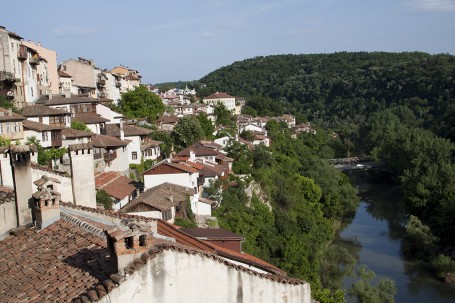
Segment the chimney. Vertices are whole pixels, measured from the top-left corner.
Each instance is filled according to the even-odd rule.
[[[119,273],[123,274],[126,267],[136,259],[141,257],[142,254],[148,252],[154,244],[153,237],[150,226],[144,224],[132,223],[128,223],[127,225],[117,226],[109,230],[105,230],[109,252],[114,265]]]
[[[54,183],[60,183],[60,181],[56,179],[45,176],[33,183],[38,186],[38,191],[33,194],[33,198],[35,199],[35,211],[36,225],[38,229],[43,229],[59,220],[60,218],[60,211],[59,204],[61,199],[61,195],[54,190]]]
[[[37,149],[32,145],[13,145],[9,147],[10,158],[10,162],[12,170],[13,182],[15,190],[16,200],[16,212],[17,226],[31,225],[33,221],[32,218],[33,195],[32,178],[31,157]]]
[[[65,92],[65,98],[71,98],[71,92],[67,90]]]
[[[12,116],[12,109],[8,109],[8,115],[11,116]]]
[[[51,100],[53,96],[52,97],[52,93],[49,93],[48,95],[48,99]]]
[[[193,150],[190,150],[189,155],[189,160],[194,161],[195,159],[195,154]]]
[[[124,140],[124,136],[123,123],[123,119],[120,119],[119,128],[120,126],[120,139],[123,140]]]

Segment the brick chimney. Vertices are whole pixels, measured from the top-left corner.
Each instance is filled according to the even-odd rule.
[[[47,177],[48,176],[42,176],[42,178],[33,183],[38,186],[38,191],[33,194],[33,198],[35,199],[35,213],[36,225],[39,229],[43,229],[52,224],[60,219],[60,210],[59,205],[61,198],[60,193],[56,192],[54,187],[56,183],[60,183],[60,181],[56,179]]]
[[[136,259],[141,257],[142,254],[148,252],[153,245],[153,234],[149,225],[134,223],[129,223],[125,226],[117,226],[112,229],[104,231],[106,235],[109,252],[118,272],[123,273],[125,267]]]

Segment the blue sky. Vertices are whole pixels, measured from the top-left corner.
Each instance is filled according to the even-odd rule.
[[[178,0],[156,1],[80,0],[76,1],[46,0],[38,4],[35,0],[3,1],[0,6],[1,14],[0,24],[17,33],[26,39],[41,43],[46,47],[57,51],[59,63],[67,59],[81,57],[93,59],[99,67],[109,69],[121,64],[138,70],[142,73],[144,83],[195,80],[220,67],[251,57],[276,54],[289,54],[330,53],[338,51],[417,51],[455,54],[455,0],[306,0],[244,1],[230,0]]]

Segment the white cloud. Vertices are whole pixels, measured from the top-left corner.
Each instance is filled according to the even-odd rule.
[[[89,35],[93,35],[101,30],[99,28],[91,27],[87,27],[67,26],[64,26],[53,29],[50,34],[60,37],[80,37]]]
[[[407,5],[413,8],[426,10],[433,11],[454,11],[455,9],[455,1],[453,0],[413,0],[407,2],[406,1]]]

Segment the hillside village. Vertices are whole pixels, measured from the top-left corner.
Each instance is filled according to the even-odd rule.
[[[288,115],[277,117],[254,117],[240,113],[246,98],[232,96],[227,92],[217,92],[199,100],[195,89],[177,88],[162,92],[155,86],[142,83],[140,71],[121,65],[108,69],[97,67],[94,60],[81,58],[69,59],[58,65],[56,51],[47,49],[38,43],[24,40],[20,35],[0,27],[1,54],[0,67],[0,93],[14,104],[15,110],[0,107],[0,135],[3,141],[0,160],[0,250],[5,253],[0,257],[1,277],[0,301],[31,302],[141,302],[152,299],[170,302],[312,302],[309,284],[300,280],[289,278],[284,271],[241,250],[242,236],[219,228],[205,228],[212,219],[212,212],[222,201],[211,200],[205,190],[218,180],[228,180],[235,160],[226,155],[226,147],[235,142],[251,148],[257,145],[271,146],[265,125],[271,118],[286,125],[295,136],[301,132],[317,133],[310,123],[296,125],[295,117]],[[236,134],[219,136],[224,129],[216,127],[213,134],[217,139],[199,141],[177,152],[162,153],[163,142],[150,137],[154,130],[171,133],[181,118],[205,114],[213,124],[216,120],[215,108],[221,104],[236,117]],[[160,97],[167,111],[155,121],[130,119],[114,109],[121,102],[123,94],[134,91],[141,86]],[[188,218],[193,213],[199,228],[181,228],[174,224],[177,219]],[[40,164],[40,153],[47,150],[58,151],[45,165]],[[107,194],[111,202],[107,206],[97,203],[97,192]],[[133,169],[146,161],[151,165],[143,172]],[[85,130],[74,128],[74,124],[85,125]]]

